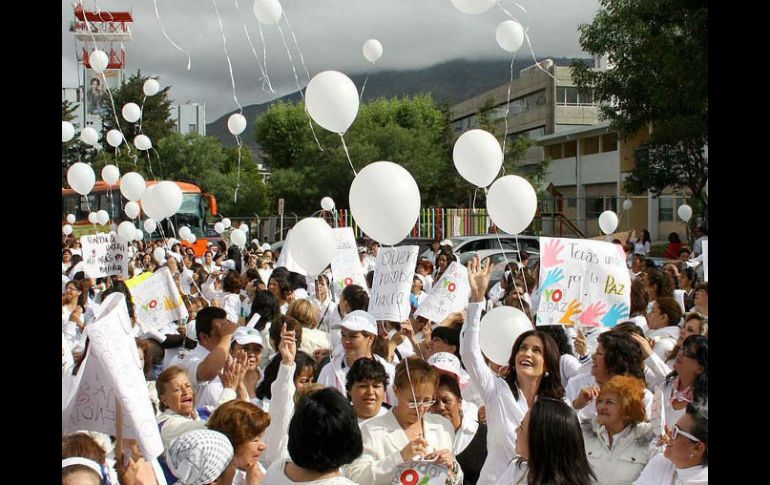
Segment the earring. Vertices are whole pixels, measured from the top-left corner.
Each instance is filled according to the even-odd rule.
[[[550,374],[547,370],[544,374],[545,379],[546,378],[550,376]]]

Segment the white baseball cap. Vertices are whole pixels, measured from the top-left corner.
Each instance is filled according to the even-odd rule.
[[[259,331],[254,328],[248,327],[238,327],[233,335],[233,340],[241,345],[253,344],[257,344],[263,347],[263,341]]]
[[[440,246],[448,246],[452,247],[453,245],[452,241],[449,239],[445,239],[439,242]]]
[[[376,321],[370,313],[362,310],[356,310],[347,314],[341,322],[335,327],[339,328],[342,327],[351,331],[366,332],[374,335],[378,335]]]
[[[464,386],[468,383],[469,377],[466,372],[462,370],[460,361],[454,354],[446,352],[436,352],[428,358],[427,363],[441,370],[454,375],[457,378],[459,385]]]

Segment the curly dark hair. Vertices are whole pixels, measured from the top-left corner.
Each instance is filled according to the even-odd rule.
[[[604,352],[604,362],[610,376],[619,375],[630,375],[645,381],[644,366],[644,355],[640,346],[628,332],[612,330],[599,335],[598,342],[603,346]]]
[[[389,384],[389,377],[383,365],[374,358],[361,357],[354,362],[347,374],[345,387],[349,398],[351,389],[356,382],[373,381],[382,383],[385,389]]]

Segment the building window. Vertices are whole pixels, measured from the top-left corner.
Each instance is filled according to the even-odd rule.
[[[658,200],[658,218],[659,222],[674,222],[675,220],[674,214],[677,208],[684,203],[684,199],[682,197],[672,196],[661,196]]]
[[[590,219],[597,218],[605,211],[610,210],[617,212],[617,198],[614,196],[601,196],[597,197],[586,197],[586,218]]]
[[[188,133],[193,133],[197,132],[197,125],[195,124],[189,124],[188,127]]]
[[[562,158],[562,144],[554,144],[556,145],[551,145],[547,147],[547,157],[553,160],[560,159]]]
[[[594,94],[592,89],[584,90],[580,90],[579,88],[571,86],[557,86],[556,103],[558,105],[586,106],[597,105],[594,101]]]
[[[582,155],[588,155],[595,154],[599,153],[599,137],[597,136],[595,137],[589,137],[582,140],[581,141]]]
[[[602,152],[606,152],[617,151],[617,133],[609,133],[602,136]]]
[[[577,198],[571,197],[567,198],[566,197],[567,204],[567,208],[576,208],[577,206]]]
[[[564,143],[564,158],[567,158],[576,157],[577,153],[577,142],[575,141],[571,141]]]

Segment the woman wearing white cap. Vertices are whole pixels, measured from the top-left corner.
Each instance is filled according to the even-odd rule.
[[[345,396],[346,391],[345,386],[347,373],[355,361],[360,357],[374,358],[380,362],[385,368],[391,383],[394,381],[395,370],[394,366],[378,355],[373,354],[372,346],[377,334],[377,323],[370,313],[361,310],[356,310],[347,314],[340,323],[342,339],[343,353],[333,356],[330,362],[323,367],[316,382],[326,386],[335,388]],[[386,402],[395,403],[395,396],[390,385],[386,394]]]

